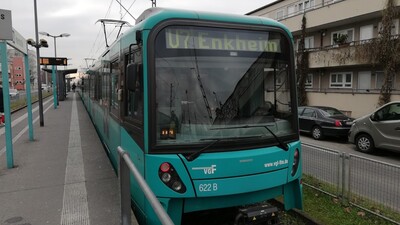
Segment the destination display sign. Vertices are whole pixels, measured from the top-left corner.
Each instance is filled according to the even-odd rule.
[[[68,65],[67,60],[67,58],[63,58],[47,57],[41,57],[40,60],[40,65],[59,65],[66,66]]]
[[[193,28],[188,29],[178,28],[166,28],[166,49],[188,49],[211,50],[241,51],[264,52],[272,52],[279,53],[281,52],[280,39],[269,39],[269,32],[244,31],[213,29]]]

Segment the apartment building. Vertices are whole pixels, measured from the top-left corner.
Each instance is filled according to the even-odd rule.
[[[386,6],[388,0],[279,0],[248,13],[250,15],[272,18],[286,25],[293,34],[295,43],[295,48],[297,52],[301,30],[303,14],[306,18],[306,28],[305,47],[308,52],[309,71],[306,84],[308,101],[308,105],[317,105],[332,106],[339,109],[356,118],[373,111],[378,105],[379,95],[384,79],[383,69],[382,65],[372,63],[359,57],[357,48],[369,43],[380,35],[382,16],[383,10]],[[400,100],[400,77],[399,73],[394,76],[391,100]],[[391,33],[396,40],[400,39],[399,18],[395,18],[393,22]],[[347,38],[342,41],[346,44],[340,44],[340,38],[343,34]],[[394,0],[395,7],[400,7],[400,0]]]
[[[24,62],[22,57],[15,57],[13,58],[12,59],[11,67],[10,80],[10,88],[13,88],[19,90],[25,90],[25,71]]]

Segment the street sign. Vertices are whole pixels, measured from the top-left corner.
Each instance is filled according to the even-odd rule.
[[[13,36],[12,23],[11,11],[9,10],[0,9],[0,40],[13,40]]]
[[[41,57],[40,60],[40,65],[59,65],[66,66],[68,65],[67,60],[67,58],[63,58],[47,57]]]

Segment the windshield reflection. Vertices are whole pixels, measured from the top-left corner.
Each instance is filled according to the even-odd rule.
[[[273,135],[261,126],[267,126],[278,137],[295,133],[293,126],[295,120],[291,112],[290,99],[289,64],[287,60],[281,57],[282,54],[261,52],[256,54],[249,54],[241,56],[240,52],[231,52],[227,55],[213,56],[212,51],[197,51],[193,49],[190,54],[183,54],[179,57],[170,57],[164,53],[156,54],[156,120],[157,140],[158,144],[173,144],[204,143],[216,138],[252,138],[256,139],[265,138],[274,139]],[[261,125],[253,127],[239,128],[243,125]],[[232,127],[235,129],[220,129]]]

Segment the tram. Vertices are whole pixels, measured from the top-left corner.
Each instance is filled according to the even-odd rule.
[[[283,196],[284,209],[302,208],[301,159],[302,155],[298,129],[296,83],[294,64],[293,39],[289,30],[280,23],[266,18],[161,8],[152,8],[143,12],[134,26],[125,31],[116,41],[111,44],[88,71],[81,92],[82,99],[101,139],[106,147],[113,166],[118,169],[117,145],[129,152],[131,159],[175,224],[196,224],[190,215],[228,209],[236,210],[231,219],[233,224],[255,224],[254,220],[269,217],[265,204],[268,200]],[[135,214],[140,224],[161,224],[136,182],[131,179],[131,199]],[[202,216],[212,221],[217,218],[212,216]]]

